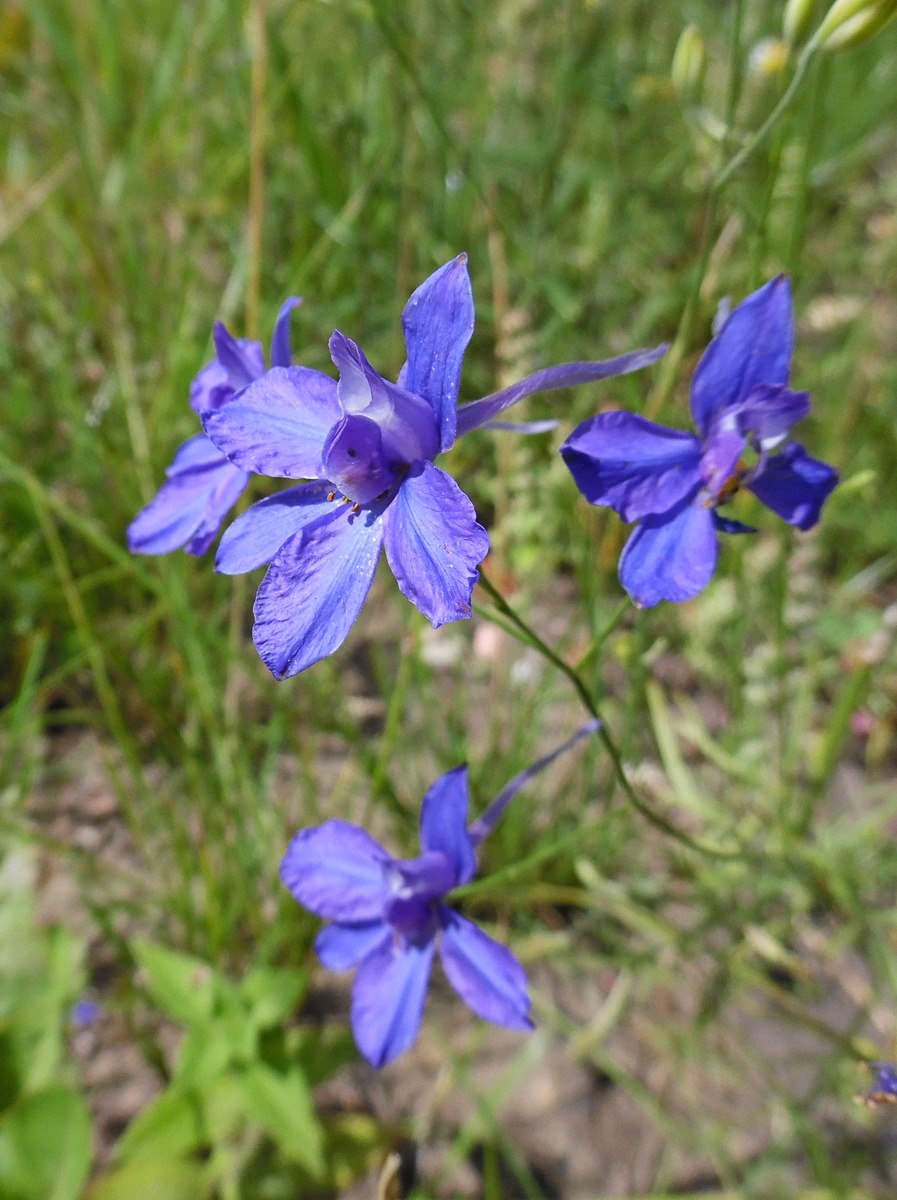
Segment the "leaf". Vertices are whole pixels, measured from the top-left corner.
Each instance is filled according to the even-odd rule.
[[[307,986],[308,973],[293,969],[259,968],[250,972],[243,981],[241,989],[243,996],[250,1006],[253,1022],[257,1030],[261,1030],[279,1024],[294,1013]]]
[[[138,1160],[98,1179],[87,1191],[85,1200],[204,1200],[210,1194],[211,1186],[204,1168],[197,1163],[167,1159]]]
[[[204,1021],[211,1015],[214,1004],[216,979],[211,967],[201,960],[142,939],[134,939],[129,946],[137,962],[146,974],[148,991],[171,1018],[185,1024],[192,1024]]]
[[[200,1091],[210,1084],[228,1068],[236,1056],[233,1048],[231,1031],[228,1025],[218,1017],[202,1025],[197,1025],[188,1031],[180,1047],[175,1074],[175,1083],[180,1091],[191,1089]]]
[[[324,1171],[321,1126],[315,1114],[310,1090],[304,1076],[295,1067],[285,1074],[279,1074],[264,1064],[256,1063],[248,1068],[241,1079],[248,1115],[272,1137],[286,1156],[304,1167],[314,1176],[321,1176]]]
[[[128,1126],[116,1147],[116,1160],[125,1163],[147,1159],[163,1160],[177,1158],[199,1148],[203,1142],[203,1131],[199,1120],[198,1103],[195,1096],[169,1088],[148,1104]]]
[[[91,1158],[91,1133],[89,1112],[81,1094],[70,1086],[55,1084],[23,1098],[9,1110],[0,1121],[0,1195],[13,1197],[17,1200],[77,1200],[87,1176]]]

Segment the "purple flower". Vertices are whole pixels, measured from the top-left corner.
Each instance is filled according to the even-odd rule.
[[[245,489],[250,475],[230,462],[203,433],[182,444],[166,472],[167,479],[154,499],[137,515],[126,532],[131,553],[160,554],[184,547],[189,554],[203,555],[215,537],[223,519]],[[200,417],[231,402],[249,383],[263,375],[266,367],[262,345],[256,341],[233,338],[221,322],[215,324],[213,334],[217,356],[201,370],[190,385],[190,405]],[[282,305],[274,329],[271,346],[271,366],[287,367],[290,363],[289,314],[301,299],[292,296]]]
[[[897,1103],[897,1066],[892,1062],[877,1061],[867,1064],[875,1072],[873,1081],[867,1092],[856,1099],[870,1107],[875,1107],[884,1103]]]
[[[365,1059],[378,1068],[406,1050],[414,1042],[420,1026],[431,964],[437,944],[447,979],[466,1004],[481,1018],[517,1030],[531,1029],[526,974],[511,952],[443,902],[447,892],[474,877],[476,847],[494,826],[509,801],[532,776],[600,725],[595,720],[582,727],[569,741],[513,778],[477,821],[467,828],[468,778],[466,766],[460,766],[436,780],[423,799],[420,826],[421,855],[411,859],[394,859],[361,827],[335,818],[296,834],[281,864],[281,879],[294,897],[314,914],[332,922],[317,937],[316,950],[324,966],[335,971],[358,967],[352,994],[351,1022],[356,1042]]]
[[[788,376],[794,340],[789,281],[783,274],[771,280],[736,307],[702,357],[692,380],[691,410],[699,436],[661,426],[639,416],[619,411],[601,414],[579,425],[560,450],[580,490],[591,504],[611,506],[625,522],[639,522],[620,557],[620,580],[636,605],[649,608],[664,600],[679,602],[692,598],[708,584],[717,562],[717,532],[744,533],[756,531],[717,512],[743,486],[789,523],[805,531],[817,523],[823,502],[839,481],[837,472],[786,438],[791,425],[809,413],[809,394],[788,389]]]
[[[657,359],[665,348],[628,354],[606,362],[575,363],[543,370],[508,388],[457,408],[461,363],[474,326],[474,306],[464,254],[438,268],[411,296],[402,315],[408,357],[396,385],[375,372],[357,345],[337,330],[329,343],[340,381],[302,366],[273,368],[222,409],[204,414],[204,428],[215,445],[240,469],[271,476],[311,480],[259,502],[229,526],[219,548],[215,569],[230,575],[270,564],[255,601],[254,641],[262,659],[277,678],[292,676],[333,652],[342,644],[368,593],[382,546],[401,591],[436,626],[471,615],[471,593],[489,542],[469,499],[450,476],[433,464],[435,456],[451,447],[456,437],[486,423],[531,392],[571,385],[634,370]]]

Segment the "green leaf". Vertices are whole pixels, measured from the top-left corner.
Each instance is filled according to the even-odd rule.
[[[231,1026],[218,1017],[202,1025],[197,1025],[188,1031],[180,1047],[175,1075],[176,1086],[182,1091],[189,1089],[201,1090],[221,1075],[237,1056],[234,1052],[243,1048],[233,1046]]]
[[[84,1098],[73,1088],[56,1083],[22,1099],[4,1114],[0,1126],[0,1196],[24,1200],[77,1200],[87,1176],[91,1158],[91,1138],[90,1117]]]
[[[308,973],[293,969],[259,968],[249,973],[243,981],[241,991],[251,1010],[252,1019],[256,1029],[265,1029],[278,1024],[294,1013],[307,986]]]
[[[241,1080],[248,1115],[273,1138],[285,1155],[305,1168],[314,1176],[321,1176],[324,1171],[321,1126],[315,1114],[310,1090],[303,1074],[294,1068],[285,1074],[279,1074],[264,1064],[258,1063],[248,1067]]]
[[[148,990],[167,1014],[177,1021],[187,1024],[202,1022],[210,1016],[214,1005],[216,980],[212,968],[201,960],[180,952],[169,949],[143,939],[134,939],[130,944],[131,951],[146,975]]]
[[[97,1180],[88,1190],[85,1200],[203,1200],[210,1194],[211,1184],[203,1167],[196,1163],[166,1159],[150,1159],[135,1161]]]
[[[169,1088],[150,1102],[128,1126],[116,1147],[116,1160],[124,1163],[147,1159],[162,1160],[179,1158],[203,1145],[203,1132],[199,1117],[199,1107],[195,1095]]]

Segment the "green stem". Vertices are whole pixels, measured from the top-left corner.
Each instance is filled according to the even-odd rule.
[[[740,167],[752,156],[771,131],[793,100],[800,86],[811,58],[816,49],[816,39],[811,39],[804,48],[798,58],[793,76],[778,102],[763,123],[732,158],[715,176],[711,185],[714,192],[719,192]]]
[[[577,671],[562,659],[559,654],[544,642],[541,638],[516,611],[480,569],[479,582],[506,621],[496,621],[500,626],[515,635],[519,631],[520,639],[537,651],[569,680],[587,712],[601,722],[597,733],[610,759],[615,777],[631,805],[647,820],[660,830],[701,854],[725,859],[739,857],[737,852],[724,851],[693,839],[647,805],[638,797],[627,776],[621,754],[608,728],[594,699]],[[487,611],[481,610],[488,619],[492,619]]]

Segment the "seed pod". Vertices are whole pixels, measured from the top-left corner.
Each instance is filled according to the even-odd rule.
[[[693,102],[698,100],[702,91],[706,62],[706,51],[702,33],[696,25],[690,23],[682,32],[675,48],[671,68],[671,79],[681,99]]]
[[[847,19],[822,41],[821,45],[825,49],[834,51],[859,45],[877,35],[897,14],[897,4],[886,0],[879,3],[871,5],[865,10]]]
[[[815,36],[820,46],[827,49],[838,49],[857,44],[873,36],[883,28],[893,16],[897,15],[897,0],[835,0],[823,19]]]
[[[816,0],[787,0],[783,13],[782,27],[784,40],[791,46],[803,41],[808,35],[816,5]]]

